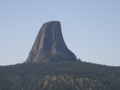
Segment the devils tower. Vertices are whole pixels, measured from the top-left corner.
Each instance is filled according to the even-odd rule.
[[[65,43],[63,38],[61,29],[61,25],[59,21],[49,21],[51,22],[47,22],[43,24],[37,36],[32,48],[26,61],[26,62],[31,63],[40,62],[55,61],[77,61],[76,57],[67,47]]]

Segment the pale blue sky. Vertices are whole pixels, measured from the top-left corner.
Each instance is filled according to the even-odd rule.
[[[75,53],[77,57],[82,59],[82,61],[84,61],[101,64],[120,66],[120,0],[0,0],[0,65],[5,65],[21,63],[25,61],[33,44],[39,30],[43,23],[47,21],[53,20],[57,20],[61,22],[63,35],[65,41],[69,49]]]

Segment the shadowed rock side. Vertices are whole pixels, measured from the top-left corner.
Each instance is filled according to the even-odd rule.
[[[75,55],[68,49],[63,39],[62,33],[61,30],[61,26],[59,21],[52,21],[50,22],[44,23],[39,32],[37,36],[33,46],[31,50],[27,59],[27,62],[33,63],[36,62],[42,62],[40,61],[44,62],[54,60],[52,61],[62,60],[75,61],[77,60]]]

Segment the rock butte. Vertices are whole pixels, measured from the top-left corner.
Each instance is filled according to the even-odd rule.
[[[77,61],[76,57],[67,47],[65,43],[63,38],[61,29],[61,25],[59,21],[49,21],[51,22],[47,22],[43,24],[37,36],[32,48],[26,61],[28,63],[42,62],[53,61]]]

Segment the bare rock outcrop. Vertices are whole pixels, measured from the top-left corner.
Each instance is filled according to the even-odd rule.
[[[26,62],[30,63],[39,62],[56,61],[60,61],[64,60],[69,61],[77,61],[76,57],[67,47],[65,43],[63,38],[61,29],[61,25],[59,21],[49,21],[51,22],[44,23],[39,32],[37,36],[33,46],[26,61]]]

